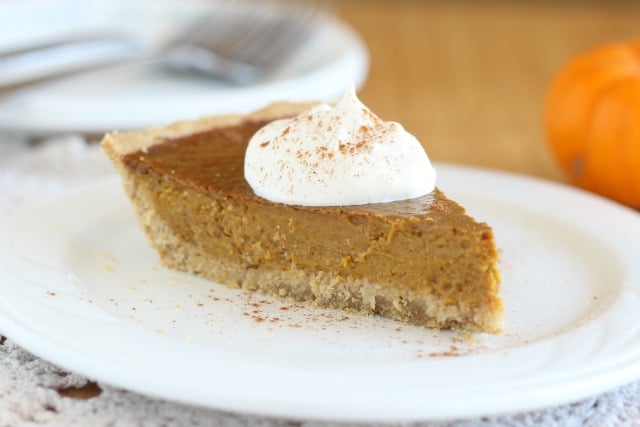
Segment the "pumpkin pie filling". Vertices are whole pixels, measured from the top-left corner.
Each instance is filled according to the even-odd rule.
[[[110,134],[105,137],[102,146],[120,172],[142,227],[166,266],[195,274],[232,286],[294,300],[361,313],[382,315],[400,321],[422,326],[494,333],[501,332],[503,311],[499,295],[498,255],[491,228],[465,214],[464,208],[448,198],[438,189],[422,197],[394,202],[349,206],[311,207],[270,202],[254,194],[243,175],[243,161],[248,140],[260,127],[276,118],[294,114],[304,107],[284,104],[266,109],[247,117],[227,117],[180,123],[161,130]]]

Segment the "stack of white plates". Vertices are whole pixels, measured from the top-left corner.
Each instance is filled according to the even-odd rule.
[[[158,67],[144,66],[131,66],[92,73],[50,83],[0,99],[0,128],[38,135],[66,132],[98,133],[115,129],[132,129],[164,124],[176,120],[223,113],[245,113],[275,101],[303,101],[307,100],[334,101],[352,84],[361,85],[366,77],[368,58],[366,48],[354,31],[336,18],[324,21],[307,42],[276,72],[261,81],[249,86],[239,86],[193,74],[171,73]],[[67,0],[55,1],[3,1],[0,17],[0,51],[22,44],[76,33],[120,31],[149,39],[165,37],[193,20],[213,2],[188,1],[101,1]],[[6,74],[0,72],[0,83]]]

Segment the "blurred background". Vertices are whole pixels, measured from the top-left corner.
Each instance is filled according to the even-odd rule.
[[[102,131],[158,125],[177,119],[231,111],[243,112],[275,99],[335,99],[352,80],[360,87],[360,98],[384,119],[399,121],[421,140],[434,160],[508,170],[556,180],[565,180],[544,141],[541,119],[542,100],[551,76],[572,56],[605,42],[628,40],[637,36],[640,5],[636,2],[563,1],[498,1],[339,0],[330,5],[342,22],[324,27],[322,35],[269,83],[232,91],[214,82],[192,79],[186,83],[174,78],[138,70],[97,73],[15,95],[0,97],[0,127],[40,137],[75,131],[99,135]],[[167,32],[178,28],[192,6],[203,2],[130,2],[70,1],[30,2],[0,0],[0,48],[10,48],[12,43],[36,33],[43,35],[73,25],[83,28],[100,28],[109,20],[142,34]],[[0,80],[8,73],[0,67]],[[177,5],[174,11],[166,3]]]
[[[368,79],[361,92],[362,99],[383,118],[400,121],[425,144],[431,157],[437,160],[470,164],[519,172],[556,180],[565,180],[549,150],[543,134],[542,117],[543,98],[552,77],[571,57],[604,43],[632,40],[639,36],[640,2],[564,1],[420,1],[350,0],[339,3],[342,17],[362,35],[370,51],[371,65]]]

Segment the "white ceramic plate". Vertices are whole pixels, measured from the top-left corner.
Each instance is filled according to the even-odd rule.
[[[283,302],[235,290],[162,268],[137,226],[116,178],[31,208],[3,224],[0,234],[0,330],[30,351],[61,366],[99,380],[150,395],[220,409],[288,417],[349,420],[406,420],[455,418],[520,411],[573,401],[640,378],[640,214],[601,199],[563,186],[507,174],[439,164],[439,186],[477,217],[493,225],[501,254],[502,292],[506,309],[506,330],[502,336],[478,335],[473,343],[453,334],[403,325],[382,318],[365,318]]]
[[[86,75],[36,88],[0,102],[0,128],[45,135],[53,133],[77,131],[91,133],[153,126],[188,117],[234,112],[245,113],[275,101],[285,100],[298,101],[311,100],[334,101],[353,83],[357,86],[363,83],[368,67],[367,51],[360,39],[347,25],[335,19],[326,21],[306,44],[279,70],[263,80],[247,87],[241,87],[188,74],[169,73],[156,67],[134,66]],[[6,0],[1,3],[0,24],[0,50],[66,34],[120,31],[150,42],[166,39],[190,23],[216,1],[141,0],[137,1],[115,0],[62,0],[53,2],[45,0]],[[13,70],[30,70],[29,63],[4,69],[0,60],[0,82]],[[98,45],[102,52],[113,54],[118,51],[117,45]]]

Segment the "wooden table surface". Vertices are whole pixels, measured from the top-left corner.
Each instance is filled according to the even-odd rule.
[[[546,145],[541,120],[541,109],[546,87],[555,71],[572,56],[602,43],[640,37],[640,2],[555,2],[475,1],[344,0],[336,3],[340,16],[358,31],[369,48],[371,64],[368,80],[360,92],[360,98],[382,118],[400,122],[421,140],[432,160],[453,162],[520,172],[554,180],[565,180]]]

